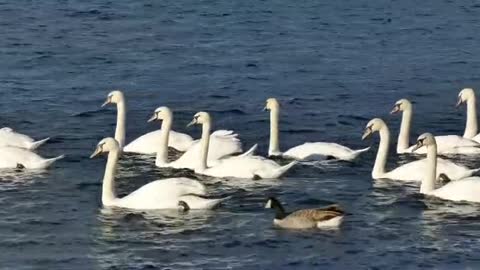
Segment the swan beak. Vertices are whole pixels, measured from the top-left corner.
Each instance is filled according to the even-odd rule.
[[[149,122],[149,123],[153,121],[158,119],[157,116],[157,115],[155,112],[154,115],[150,118],[149,118],[147,122]]]
[[[189,123],[188,123],[186,127],[189,127],[195,124],[196,124],[196,119],[194,119]]]
[[[396,104],[390,113],[391,114],[395,114],[399,112],[400,110],[399,106],[397,105]]]
[[[106,105],[110,104],[111,100],[110,102],[110,98],[106,98],[108,99],[101,105],[101,107],[105,107]]]
[[[98,146],[95,150],[90,156],[91,159],[95,157],[101,153],[102,151],[103,150],[99,147]]]
[[[412,150],[412,153],[419,149],[419,148],[423,147],[423,143],[419,141],[415,144],[415,145]]]
[[[262,111],[267,111],[268,110],[267,106],[265,106]]]
[[[455,107],[457,108],[461,106],[463,103],[462,99],[459,97]]]
[[[372,133],[370,129],[368,128],[367,128],[362,136],[362,140],[364,140],[369,137]]]

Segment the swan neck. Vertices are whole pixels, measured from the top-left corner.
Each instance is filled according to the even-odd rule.
[[[279,109],[277,108],[272,108],[270,112],[270,134],[269,151],[269,155],[277,155],[280,153],[279,142]]]
[[[201,146],[201,159],[200,170],[204,170],[207,169],[208,149],[209,149],[210,137],[211,122],[207,120],[202,126]]]
[[[119,144],[121,150],[125,146],[125,142],[126,124],[126,106],[125,101],[121,101],[117,103],[117,121],[115,133],[115,138]]]
[[[169,118],[164,118],[162,122],[160,134],[160,144],[159,144],[156,156],[156,163],[157,165],[164,164],[168,163],[168,148],[169,136],[172,124],[172,117],[167,117]]]
[[[118,160],[119,156],[119,150],[114,150],[109,153],[106,166],[102,187],[102,203],[107,206],[112,204],[115,199],[116,199],[115,186],[114,178]]]
[[[435,144],[433,145],[428,146],[427,151],[426,163],[427,165],[426,170],[425,177],[422,181],[420,189],[420,192],[425,194],[430,192],[434,190],[434,186],[436,177],[437,163],[437,145]]]
[[[476,109],[476,100],[475,96],[474,96],[467,100],[467,119],[465,132],[463,136],[463,137],[472,139],[476,134],[477,136],[478,127]]]
[[[409,108],[405,110],[404,109],[402,116],[401,125],[397,143],[397,152],[401,152],[409,148],[409,139],[411,126],[412,118],[412,110],[413,109]]]
[[[372,172],[372,177],[375,179],[382,178],[385,173],[385,170],[389,148],[390,134],[389,130],[387,126],[383,126],[380,130],[379,132],[380,136],[380,141],[374,166]]]

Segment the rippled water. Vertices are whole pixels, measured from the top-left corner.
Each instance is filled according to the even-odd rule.
[[[480,224],[479,205],[440,201],[418,195],[418,185],[371,180],[374,150],[353,163],[334,163],[298,166],[279,181],[226,181],[202,179],[215,194],[230,194],[234,197],[217,211],[181,213],[172,210],[138,213],[116,210],[101,210],[100,194],[105,159],[88,160],[88,156],[101,138],[113,135],[116,110],[99,108],[110,89],[124,88],[129,104],[127,141],[159,126],[145,122],[157,106],[166,105],[176,109],[174,128],[181,131],[196,111],[206,110],[212,113],[217,128],[236,129],[246,147],[260,143],[260,153],[266,154],[268,139],[268,115],[261,110],[267,97],[277,96],[283,104],[281,127],[283,149],[308,141],[336,141],[358,149],[369,143],[360,141],[361,132],[368,120],[378,116],[385,118],[396,136],[400,119],[387,115],[396,99],[407,97],[415,101],[414,137],[425,131],[441,134],[463,134],[465,111],[453,108],[459,89],[468,86],[479,88],[480,71],[480,5],[473,1],[249,1],[52,1],[0,1],[0,92],[0,125],[11,127],[38,138],[53,137],[40,151],[43,156],[68,155],[49,171],[34,174],[9,172],[2,174],[0,186],[0,269],[377,269],[435,268],[440,269],[478,269],[480,265]],[[262,208],[266,198],[276,194],[289,210],[339,202],[349,214],[340,230],[335,232],[278,230],[272,227],[273,213]],[[121,196],[154,179],[190,174],[155,168],[153,159],[127,155],[121,162],[117,185]],[[389,162],[390,167],[405,161],[392,153]],[[478,168],[480,161],[457,160]],[[198,137],[199,129],[187,130]]]

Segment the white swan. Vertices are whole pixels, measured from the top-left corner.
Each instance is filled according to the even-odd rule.
[[[420,192],[424,194],[430,195],[448,200],[457,201],[463,201],[480,202],[480,177],[470,177],[451,182],[435,190],[435,181],[437,173],[436,171],[437,167],[437,157],[435,137],[429,133],[424,134],[420,135],[417,141],[416,148],[420,148],[426,145],[427,151],[427,161],[428,165],[425,171],[425,175],[421,183]]]
[[[471,139],[475,141],[480,143],[480,134],[476,134],[478,133],[477,110],[476,112],[476,98],[474,90],[471,88],[464,88],[459,92],[458,97],[458,101],[455,107],[459,107],[462,104],[466,103],[467,107],[467,111],[466,124],[464,133],[463,137],[466,138]]]
[[[200,166],[201,144],[200,140],[196,140],[188,150],[178,159],[168,163],[168,148],[167,146],[171,135],[170,131],[173,119],[173,114],[169,108],[164,106],[156,109],[152,117],[147,121],[161,120],[162,124],[159,142],[156,146],[156,152],[157,152],[155,164],[159,167],[183,168],[194,169]],[[224,130],[220,130],[210,134],[210,140],[208,160],[208,165],[213,165],[215,161],[222,158],[242,151],[241,143],[236,134],[231,131]]]
[[[390,133],[388,128],[384,121],[378,118],[374,118],[367,125],[364,133],[361,139],[365,139],[375,132],[379,132],[380,136],[380,143],[372,173],[372,178],[377,179],[390,179],[406,181],[421,181],[423,178],[425,169],[428,167],[425,159],[410,162],[402,165],[386,173],[386,166],[390,137]],[[480,170],[480,169],[474,169],[472,170],[444,159],[438,158],[438,174],[443,173],[449,176],[450,178],[455,180],[470,176],[474,173]]]
[[[187,202],[192,209],[211,209],[220,203],[224,199],[207,199],[203,197],[206,193],[206,187],[198,181],[186,178],[172,178],[153,181],[143,186],[126,196],[118,199],[115,190],[115,173],[120,152],[120,148],[118,142],[112,138],[105,138],[99,142],[94,153],[90,156],[92,158],[102,153],[108,152],[108,156],[102,188],[102,204],[107,207],[118,207],[134,209],[176,209],[180,200]]]
[[[443,136],[436,136],[438,154],[480,154],[480,143],[470,139],[455,135],[445,135]],[[410,146],[409,143],[410,131],[413,111],[413,107],[410,101],[406,99],[400,99],[395,104],[391,114],[402,112],[402,117],[400,130],[397,143],[397,153],[412,153],[412,151],[415,146]],[[414,153],[422,154],[426,154],[426,148],[421,148]]]
[[[295,161],[284,166],[280,166],[274,161],[258,156],[254,156],[247,153],[239,156],[229,157],[217,160],[211,168],[207,166],[208,149],[209,151],[211,119],[209,114],[205,112],[200,112],[194,115],[193,121],[189,123],[189,125],[198,124],[202,124],[201,151],[201,156],[199,157],[201,162],[199,167],[195,168],[195,173],[217,177],[231,177],[251,179],[262,178],[277,178],[282,175],[298,162]]]
[[[354,159],[361,153],[369,150],[369,147],[364,149],[354,150],[336,143],[320,142],[308,142],[290,149],[282,153],[279,146],[279,120],[280,106],[278,102],[275,98],[269,98],[266,102],[265,110],[270,110],[270,133],[269,152],[269,156],[281,156],[298,160],[312,159],[320,156],[325,157],[332,157],[336,159],[349,161]]]
[[[126,103],[124,95],[120,90],[116,90],[109,93],[106,101],[102,104],[102,108],[108,104],[112,103],[117,105],[117,121],[115,133],[115,138],[124,152],[144,154],[154,154],[160,141],[160,130],[153,131],[143,135],[133,141],[127,145],[125,145],[126,122]],[[169,146],[179,151],[185,151],[192,145],[193,141],[192,137],[187,134],[177,132],[170,130],[170,137]]]
[[[48,159],[43,158],[37,154],[26,149],[17,147],[5,146],[0,148],[0,169],[4,169],[13,168],[23,167],[27,169],[44,169],[48,167],[58,160],[63,158],[64,156],[62,155],[54,158]]]
[[[10,146],[24,148],[29,150],[33,150],[37,148],[43,144],[51,138],[47,138],[37,141],[26,135],[19,133],[16,132],[12,129],[8,127],[5,127],[0,129],[0,146]]]

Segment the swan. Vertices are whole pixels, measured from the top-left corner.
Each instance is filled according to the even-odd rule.
[[[332,157],[339,160],[349,161],[355,159],[360,154],[369,150],[369,147],[364,149],[354,150],[336,143],[318,142],[307,142],[301,145],[292,148],[282,153],[279,147],[279,120],[280,106],[278,101],[274,98],[268,98],[264,110],[270,110],[270,133],[269,152],[269,156],[281,156],[298,160],[302,160],[314,158],[319,156]]]
[[[474,90],[471,88],[464,88],[459,92],[458,97],[458,101],[455,107],[458,107],[463,104],[466,103],[467,110],[466,125],[463,137],[466,138],[471,139],[475,141],[480,143],[480,134],[477,134],[478,130],[477,116],[476,107],[476,98]]]
[[[423,194],[429,195],[448,200],[457,201],[463,201],[480,202],[480,177],[470,177],[447,183],[447,184],[439,188],[435,189],[435,181],[437,173],[437,158],[435,137],[429,133],[424,133],[418,137],[418,139],[415,148],[420,148],[424,146],[427,148],[427,167],[425,171],[425,175],[421,183],[420,192]]]
[[[320,228],[318,229],[327,228],[336,228],[340,226],[343,220],[344,212],[338,205],[331,205],[323,208],[298,210],[291,213],[286,213],[280,202],[275,197],[270,197],[266,203],[265,208],[274,209],[275,211],[274,225],[287,229],[301,229]]]
[[[160,130],[153,131],[143,135],[133,141],[127,145],[125,145],[126,121],[126,104],[123,92],[119,90],[114,90],[108,94],[107,99],[102,105],[102,108],[109,104],[117,104],[117,121],[115,133],[115,138],[118,141],[121,148],[125,152],[144,154],[154,154],[157,146],[160,140]],[[187,134],[176,132],[170,129],[170,137],[169,146],[179,151],[183,152],[190,148],[193,142],[193,140],[191,136]]]
[[[480,143],[470,139],[455,135],[446,135],[442,136],[436,136],[438,154],[480,154]],[[412,103],[406,99],[400,99],[395,104],[391,114],[402,112],[402,117],[400,131],[398,136],[397,149],[397,153],[412,153],[412,149],[416,146],[409,146],[409,140],[411,123],[412,119],[413,109]],[[426,148],[420,148],[414,153],[422,154],[426,154]]]
[[[196,140],[192,145],[181,157],[174,161],[168,163],[168,148],[167,146],[171,135],[170,131],[173,119],[173,115],[171,111],[168,107],[163,106],[156,109],[152,117],[147,121],[150,122],[157,120],[162,121],[162,124],[160,137],[156,147],[156,159],[155,163],[157,167],[166,167],[194,169],[200,165],[200,161],[198,157],[201,155],[201,144],[200,140]],[[220,130],[211,134],[210,137],[211,144],[209,146],[208,164],[211,165],[217,160],[222,158],[242,151],[241,145],[236,133],[235,135],[232,131]],[[255,149],[251,150],[247,152],[250,153]]]
[[[390,134],[389,130],[384,121],[378,118],[370,120],[367,125],[364,133],[362,137],[362,140],[367,138],[375,132],[379,132],[380,136],[380,143],[372,173],[372,178],[377,179],[391,179],[405,181],[421,181],[423,178],[423,172],[427,167],[426,159],[413,161],[402,165],[386,173],[386,168],[385,168],[389,148]],[[443,173],[456,180],[470,176],[476,172],[480,171],[480,169],[469,169],[444,159],[439,158],[437,159],[438,165],[438,174]]]
[[[8,146],[0,147],[0,169],[16,168],[21,167],[28,169],[45,169],[51,165],[56,161],[63,158],[63,155],[53,158],[47,159],[43,158],[37,154],[26,149],[17,147]]]
[[[102,187],[102,204],[106,207],[116,207],[147,210],[148,209],[176,209],[180,200],[187,202],[192,209],[210,209],[214,207],[225,199],[209,199],[205,198],[206,192],[205,186],[198,181],[187,178],[172,178],[153,181],[143,186],[126,196],[118,198],[115,191],[115,173],[120,153],[120,147],[116,139],[110,138],[105,138],[99,142],[94,152],[89,158],[93,158],[102,153],[108,153],[108,157]]]
[[[28,136],[14,131],[14,130],[8,127],[4,127],[0,129],[0,146],[11,146],[15,147],[24,148],[28,150],[34,150],[49,140],[51,138],[47,138],[37,141],[36,141]]]
[[[250,179],[267,178],[278,178],[286,172],[298,162],[294,161],[284,166],[280,166],[275,161],[258,156],[254,156],[248,153],[238,156],[229,157],[217,160],[213,166],[209,167],[207,165],[207,160],[209,149],[211,120],[210,115],[206,112],[198,112],[194,117],[192,121],[187,125],[192,125],[197,124],[202,125],[201,147],[200,166],[195,168],[195,173],[216,177],[230,177]]]

